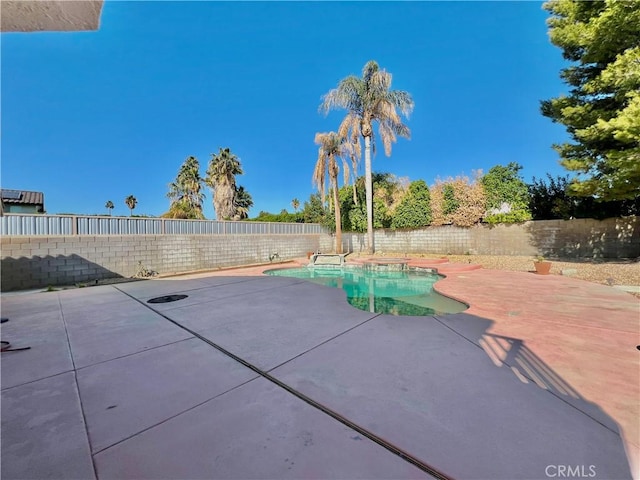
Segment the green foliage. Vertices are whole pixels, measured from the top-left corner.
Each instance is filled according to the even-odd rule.
[[[443,187],[443,211],[444,215],[448,215],[452,214],[459,208],[460,204],[456,198],[455,191],[453,184],[445,184]]]
[[[294,223],[304,223],[303,217],[301,213],[288,213],[285,209],[285,211],[278,214],[275,214],[264,211],[260,211],[257,217],[248,220],[250,221],[271,222]]]
[[[556,219],[568,219],[575,215],[575,203],[577,200],[569,196],[567,192],[567,188],[569,184],[569,179],[568,175],[564,177],[559,176],[555,179],[549,174],[547,174],[548,184],[542,179],[538,180],[534,177],[533,182],[528,188],[530,197],[530,208],[533,220]]]
[[[430,194],[427,184],[422,180],[418,180],[411,183],[407,192],[395,210],[391,223],[391,228],[418,228],[426,226],[431,223],[431,215]]]
[[[532,218],[530,213],[526,211],[522,210],[516,210],[511,212],[503,213],[496,213],[488,215],[484,218],[484,221],[492,225],[503,223],[518,223],[530,220]]]
[[[574,142],[553,146],[560,156],[563,167],[580,175],[569,185],[569,194],[581,196],[592,196],[602,201],[611,200],[634,199],[640,196],[640,44],[640,1],[598,1],[554,0],[543,5],[553,15],[548,21],[551,42],[563,50],[563,56],[573,64],[561,71],[561,76],[571,89],[568,95],[541,102],[542,114],[565,126]]]
[[[173,202],[170,207],[169,211],[162,214],[160,218],[181,219],[193,219],[204,218],[202,217],[198,217],[196,213],[188,203],[187,201],[181,199]]]
[[[547,173],[547,180],[533,178],[533,183],[528,186],[530,198],[530,208],[534,220],[582,218],[594,218],[598,219],[634,215],[638,215],[640,211],[640,197],[633,200],[599,201],[593,197],[577,197],[568,195],[570,185],[569,176],[559,176],[555,179]]]
[[[373,204],[373,222],[374,228],[388,228],[391,224],[392,218],[387,205],[382,198],[374,197]]]
[[[514,223],[532,219],[529,209],[529,195],[527,186],[518,173],[523,167],[513,161],[506,166],[498,165],[491,168],[480,180],[485,192],[488,212],[484,220],[491,224],[500,223]]]
[[[373,193],[373,228],[387,228],[391,227],[395,210],[404,196],[406,191],[403,179],[399,179],[390,173],[372,173]],[[357,195],[357,204],[353,200],[353,186],[341,189],[340,196],[342,216],[342,228],[346,231],[367,232],[367,221],[364,177],[359,177],[355,183]]]
[[[354,231],[351,222],[350,215],[352,210],[357,207],[353,199],[353,193],[354,187],[350,185],[343,187],[339,189],[338,194],[339,198],[341,215],[342,225],[342,231]],[[366,225],[366,218],[365,223]]]
[[[247,219],[249,210],[254,204],[252,197],[245,189],[243,186],[235,187],[235,193],[233,202],[235,214],[234,215],[234,219],[239,220]]]
[[[319,193],[310,195],[309,200],[305,202],[301,213],[304,223],[316,223],[324,225],[326,221],[327,214]]]
[[[166,196],[171,200],[169,211],[162,215],[163,218],[194,219],[204,219],[202,203],[204,198],[202,191],[203,181],[199,172],[199,163],[196,157],[190,155],[183,163],[179,170],[175,181],[169,184],[169,191]]]

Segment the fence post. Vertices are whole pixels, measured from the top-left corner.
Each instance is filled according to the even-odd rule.
[[[73,216],[72,219],[72,235],[76,236],[77,234],[78,236],[78,218],[77,216]]]

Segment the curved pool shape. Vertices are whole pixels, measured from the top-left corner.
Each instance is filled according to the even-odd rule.
[[[467,309],[468,305],[440,294],[433,290],[433,284],[443,277],[433,273],[414,271],[386,271],[367,269],[360,267],[330,268],[308,267],[267,270],[267,275],[299,278],[323,285],[343,289],[346,293],[348,302],[353,306],[365,311],[395,315],[420,316],[459,313]]]

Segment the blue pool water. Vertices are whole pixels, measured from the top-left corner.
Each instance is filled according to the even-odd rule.
[[[308,267],[270,270],[263,273],[270,275],[305,279],[315,283],[336,288],[342,288],[346,293],[348,302],[355,307],[369,312],[415,316],[459,313],[467,309],[469,306],[433,291],[433,284],[443,277],[433,273],[414,271],[388,271],[384,269],[373,269],[351,266],[342,268],[320,267]]]

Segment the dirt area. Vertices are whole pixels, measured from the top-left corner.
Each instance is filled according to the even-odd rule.
[[[549,259],[552,263],[551,274],[565,275],[580,279],[608,285],[615,285],[636,286],[640,285],[640,261],[623,261],[619,260],[606,262],[592,262],[573,260],[557,260]],[[450,262],[471,263],[481,264],[483,268],[518,271],[534,271],[533,258],[526,256],[495,256],[473,255],[448,255]]]
[[[636,260],[595,261],[575,260],[563,260],[549,259],[552,263],[551,274],[564,275],[601,284],[609,285],[640,286],[640,261]],[[405,256],[431,258],[448,258],[450,262],[481,264],[483,268],[490,269],[517,271],[534,271],[533,257],[527,256],[502,256],[480,255],[448,255],[444,256],[430,255],[417,255],[413,254]],[[394,254],[389,253],[382,256],[393,257],[405,257],[402,253]]]

